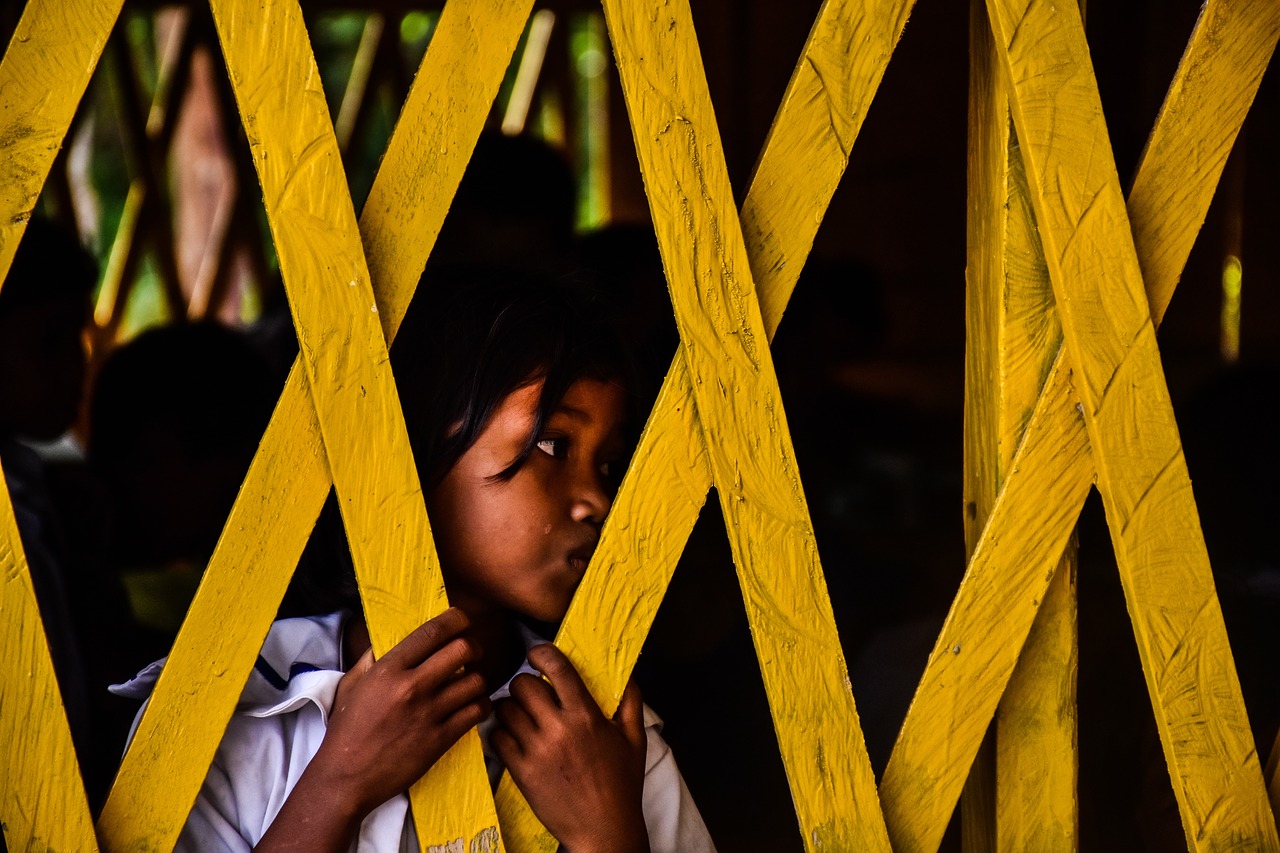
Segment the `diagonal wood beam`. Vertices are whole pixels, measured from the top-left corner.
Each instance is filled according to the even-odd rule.
[[[1050,580],[1058,557],[1087,495],[1094,470],[1081,413],[1068,389],[1070,369],[1066,355],[1059,353],[993,513],[983,533],[929,662],[880,786],[895,847],[932,850],[940,840],[959,793],[958,775],[972,760]],[[1162,318],[1204,217],[1228,154],[1280,36],[1280,9],[1268,2],[1236,3],[1224,1],[1206,4],[1153,129],[1128,201],[1152,318]],[[957,727],[942,744],[931,732],[946,730],[938,721],[954,719]],[[1199,130],[1199,144],[1185,146],[1191,127]],[[1044,447],[1060,448],[1055,454],[1043,454]]]
[[[1012,113],[1022,144],[1031,193],[1072,367],[1072,384],[1080,399],[1115,552],[1156,719],[1191,849],[1225,849],[1244,838],[1269,849],[1280,848],[1216,592],[1158,349],[1152,317],[1102,114],[1081,20],[1075,10],[989,0],[992,27],[1013,87]],[[1056,122],[1055,111],[1072,110],[1075,121]]]
[[[92,821],[8,488],[0,481],[0,642],[5,650],[0,671],[0,805],[4,836],[10,849],[97,850]],[[59,0],[30,0],[0,63],[0,91],[4,96],[4,109],[0,110],[0,283],[6,278],[27,223],[122,6],[122,0],[85,4],[70,15]]]
[[[649,200],[708,459],[721,504],[805,849],[888,850],[888,838],[875,795],[874,779],[858,720],[798,470],[735,206],[688,4],[677,0],[654,9],[637,0],[605,0],[604,8],[645,183],[651,189]]]
[[[97,826],[101,836],[114,849],[171,849],[190,809],[301,552],[332,484],[319,428],[301,366],[296,362],[166,666]],[[532,0],[450,0],[442,14],[359,222],[382,330],[390,341],[399,326],[529,13]],[[436,99],[439,80],[450,80],[451,98]],[[170,760],[180,749],[186,757],[181,763]]]
[[[850,151],[913,5],[909,0],[878,0],[871,8],[850,0],[828,0],[819,12],[775,118],[743,204],[740,222],[767,336],[776,331],[823,216],[847,164]],[[713,481],[683,353],[677,353],[645,428],[590,565],[557,638],[606,712],[615,709],[689,534]],[[498,805],[505,840],[513,851],[555,850],[555,841],[543,832],[507,774],[498,788]],[[866,46],[863,50],[849,51],[852,44]]]

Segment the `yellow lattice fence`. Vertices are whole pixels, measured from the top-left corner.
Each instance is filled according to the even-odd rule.
[[[1076,4],[998,0],[974,7],[972,30],[967,461],[970,563],[878,788],[863,742],[768,346],[913,3],[908,0],[827,0],[815,22],[740,210],[735,208],[687,0],[605,0],[604,8],[682,340],[582,586],[557,638],[605,710],[613,711],[709,487],[719,495],[806,850],[936,849],[989,724],[1002,704],[991,810],[975,806],[973,830],[1003,849],[1073,849],[1076,845],[1073,570],[1065,550],[1085,496],[1095,484],[1103,498],[1140,655],[1189,846],[1196,849],[1280,848],[1219,609],[1154,334],[1280,32],[1280,6],[1270,0],[1208,0],[1171,86],[1127,201],[1121,191]],[[98,824],[89,815],[7,492],[0,490],[0,667],[0,811],[10,849],[159,850],[172,848],[326,494],[336,488],[378,652],[445,607],[445,594],[386,354],[526,21],[533,0],[448,0],[358,221],[297,0],[214,0],[214,17],[265,203],[303,355],[295,366]],[[0,270],[5,270],[123,2],[31,0],[0,67]],[[419,836],[429,844],[478,838],[497,825],[509,850],[555,849],[507,777],[491,798],[474,733],[456,746],[410,793]]]

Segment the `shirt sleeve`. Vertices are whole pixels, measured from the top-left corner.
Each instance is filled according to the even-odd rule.
[[[643,791],[643,811],[649,837],[651,853],[715,853],[715,848],[709,833],[680,773],[671,749],[659,733],[659,723],[646,725],[647,748],[646,769]],[[646,709],[646,723],[658,718]]]

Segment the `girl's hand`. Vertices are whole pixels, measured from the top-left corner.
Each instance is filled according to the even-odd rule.
[[[634,680],[628,684],[614,720],[607,720],[568,659],[551,644],[531,648],[528,659],[551,683],[524,673],[511,683],[511,699],[499,703],[496,710],[500,727],[494,731],[491,743],[542,823],[570,853],[649,851],[642,807],[646,747],[641,698]]]
[[[482,676],[462,669],[476,659],[471,642],[460,636],[469,624],[462,611],[452,608],[422,625],[376,662],[370,649],[343,677],[338,686],[324,739],[270,828],[256,849],[346,850],[365,815],[388,799],[409,789],[464,733],[488,715],[490,706]]]
[[[490,708],[482,675],[463,671],[476,657],[470,641],[460,636],[470,624],[462,611],[453,607],[419,627],[376,662],[370,648],[340,681],[323,742],[313,761],[331,772],[333,781],[359,793],[370,810],[405,790],[422,776],[465,732],[485,718]]]

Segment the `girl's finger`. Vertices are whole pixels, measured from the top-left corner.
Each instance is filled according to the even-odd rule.
[[[519,742],[524,743],[537,734],[538,727],[534,719],[516,698],[497,703],[494,712],[499,724],[499,729],[507,732]]]
[[[403,668],[410,668],[420,664],[442,647],[469,627],[469,621],[463,612],[454,606],[422,624],[390,650],[382,659],[387,663]]]
[[[483,696],[463,705],[439,723],[438,728],[439,733],[447,743],[451,744],[457,741],[461,736],[484,720],[492,710],[487,696]]]
[[[508,731],[498,727],[492,733],[490,740],[491,745],[504,765],[511,769],[512,765],[523,759],[523,749],[519,741]]]
[[[452,713],[457,709],[468,703],[477,701],[482,698],[488,701],[483,677],[476,673],[465,673],[440,687],[436,694],[436,700],[440,716],[444,717]]]
[[[531,648],[528,654],[529,662],[547,678],[561,707],[576,709],[587,707],[596,707],[596,702],[587,689],[576,669],[564,654],[552,644],[546,643]]]
[[[634,677],[629,680],[621,697],[619,705],[614,717],[615,722],[619,724],[624,734],[635,749],[643,751],[646,747],[647,739],[643,719],[643,704],[641,694]]]
[[[442,646],[413,668],[416,681],[429,687],[442,684],[453,677],[462,669],[475,661],[476,657],[473,643],[466,637],[455,637]]]
[[[559,711],[560,705],[557,700],[553,687],[534,675],[527,673],[523,673],[516,676],[510,683],[509,689],[512,700],[519,705],[536,722],[546,722]]]
[[[339,681],[332,710],[339,713],[344,708],[346,699],[355,686],[374,665],[374,658],[372,648],[365,651],[355,664],[351,666]]]

